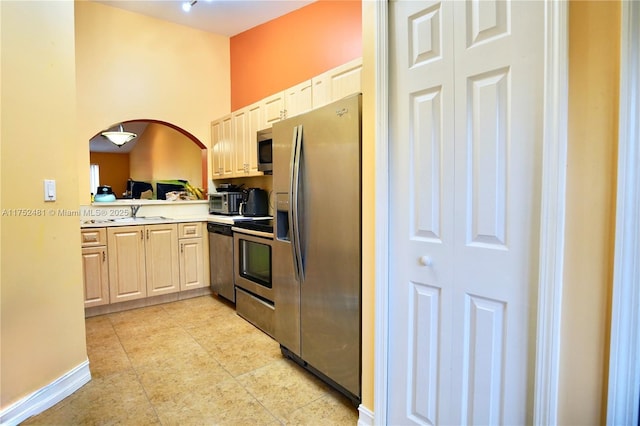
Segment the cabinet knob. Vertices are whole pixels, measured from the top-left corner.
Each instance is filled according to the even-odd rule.
[[[432,258],[428,256],[424,255],[418,259],[419,264],[422,266],[424,266],[431,267],[433,264]]]

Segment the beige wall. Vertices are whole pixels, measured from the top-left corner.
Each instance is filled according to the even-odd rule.
[[[569,425],[596,425],[605,423],[607,375],[614,234],[618,111],[620,17],[620,3],[616,1],[573,2],[569,6],[569,132],[567,178],[567,211],[564,288],[562,312],[562,331],[559,399],[559,423]]]
[[[18,2],[0,1],[2,70],[1,81],[1,157],[0,199],[3,211],[1,236],[0,317],[1,350],[0,355],[0,410],[49,384],[86,360],[82,280],[78,219],[56,214],[57,209],[78,210],[76,110],[74,57],[73,2]],[[57,183],[57,201],[44,203],[43,179],[55,179]],[[36,213],[44,209],[44,216],[15,216],[20,214]]]
[[[79,185],[82,203],[88,202],[89,192],[88,169],[89,159],[88,140],[101,130],[121,121],[140,119],[152,119],[171,123],[191,133],[206,146],[210,146],[210,121],[230,112],[230,75],[229,38],[158,20],[94,2],[80,1],[76,3],[76,60],[79,138]]]
[[[140,137],[130,155],[130,177],[135,180],[148,181],[184,179],[188,181],[195,186],[201,186],[202,176],[202,166],[201,155],[202,149],[181,133],[176,130],[162,124],[150,123]]]

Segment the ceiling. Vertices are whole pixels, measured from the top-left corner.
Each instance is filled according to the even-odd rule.
[[[182,11],[183,0],[94,0],[93,1],[133,12],[191,27],[205,31],[230,37],[307,5],[316,0],[197,0],[189,12]]]

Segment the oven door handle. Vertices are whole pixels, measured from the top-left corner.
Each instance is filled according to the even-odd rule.
[[[289,221],[292,225],[291,240],[294,268],[297,280],[301,283],[304,279],[304,264],[301,249],[301,239],[299,211],[300,172],[302,149],[302,124],[295,127],[293,132],[292,155],[290,178],[291,185],[290,192],[291,196],[289,214]]]

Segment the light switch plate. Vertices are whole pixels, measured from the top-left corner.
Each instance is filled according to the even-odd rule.
[[[56,184],[55,180],[44,179],[44,200],[47,201],[55,201],[56,199]]]

